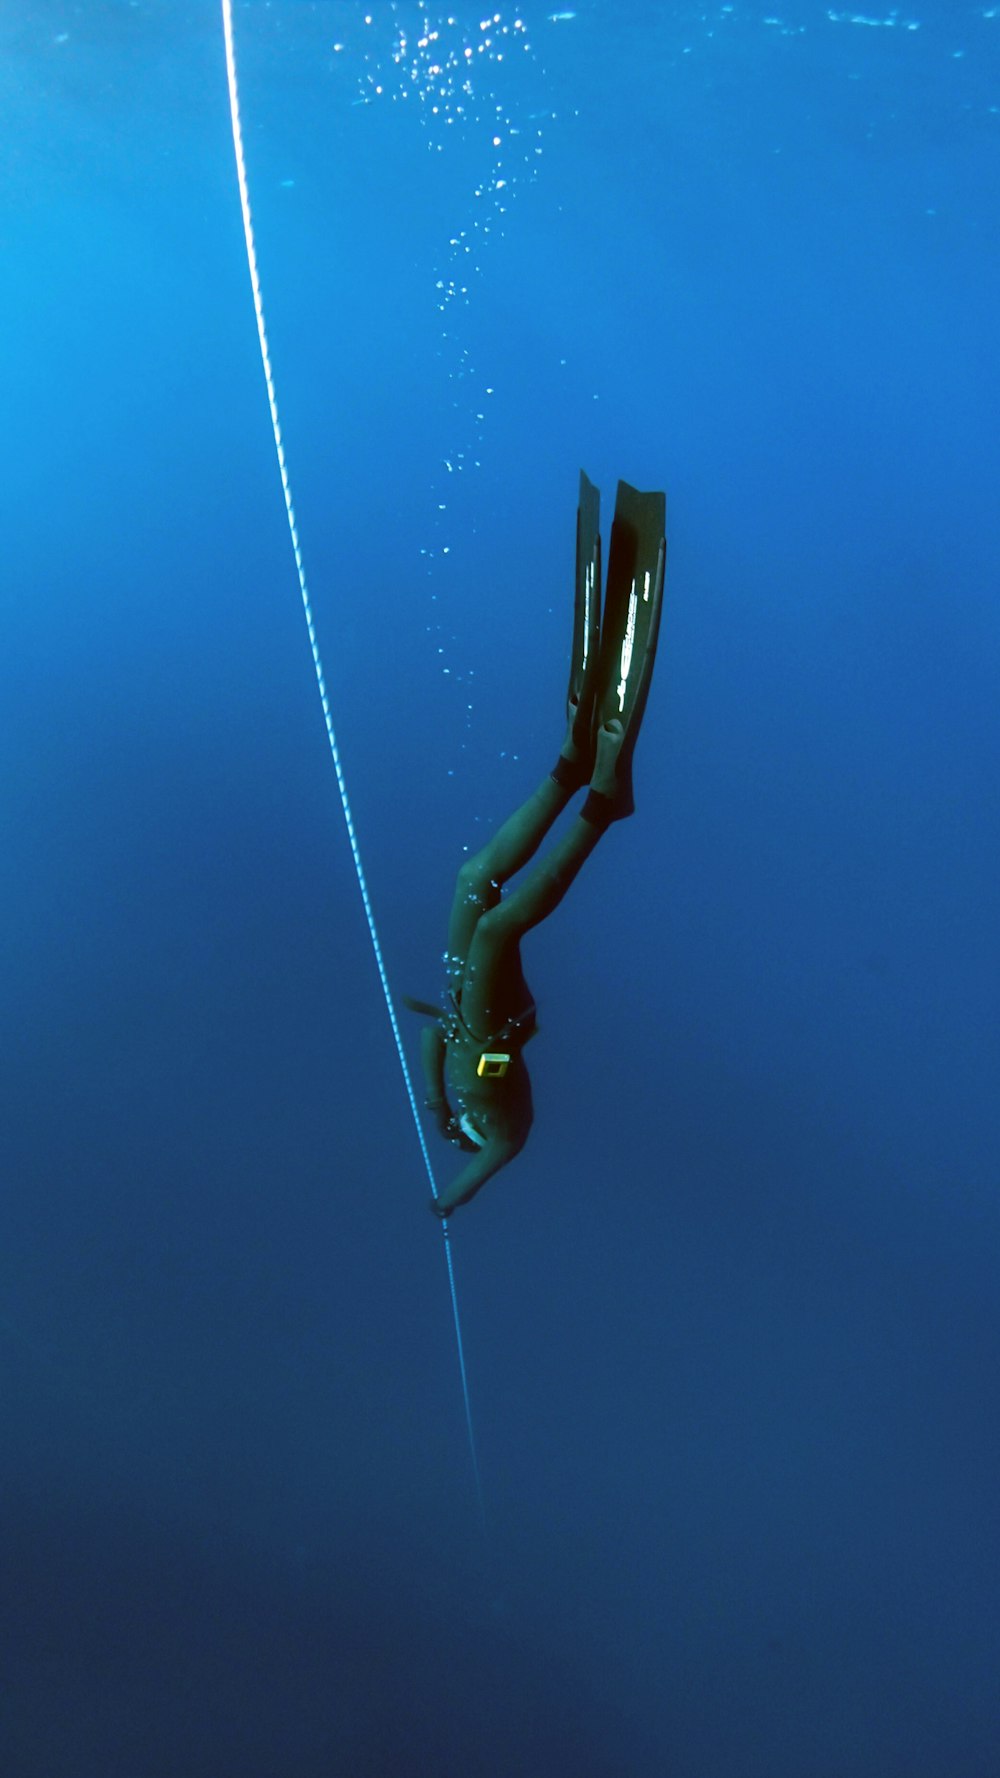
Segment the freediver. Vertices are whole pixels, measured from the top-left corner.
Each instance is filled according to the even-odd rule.
[[[443,1221],[524,1148],[533,1119],[531,1087],[522,1051],[536,1031],[536,1009],[521,966],[520,939],[555,909],[611,822],[633,815],[632,757],[651,682],[662,606],[665,553],[665,496],[619,483],[608,562],[605,607],[601,618],[601,550],[598,491],[581,472],[577,522],[574,632],[565,740],[553,771],[482,849],[459,869],[448,933],[446,1010],[408,999],[406,1005],[435,1021],[422,1032],[421,1054],[426,1084],[426,1104],[443,1136],[471,1157],[454,1182],[429,1204]],[[589,792],[569,831],[506,898],[503,887],[530,860],[571,798],[585,786]],[[449,1103],[446,1080],[456,1103]]]

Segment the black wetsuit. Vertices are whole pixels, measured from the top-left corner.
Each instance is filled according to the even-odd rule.
[[[574,635],[567,703],[568,731],[556,767],[481,851],[461,867],[452,908],[447,951],[449,1009],[443,1016],[424,1006],[436,1021],[424,1034],[422,1052],[428,1103],[443,1133],[470,1154],[467,1166],[433,1204],[440,1216],[465,1203],[524,1146],[532,1123],[532,1097],[522,1049],[534,1031],[534,1007],[521,965],[520,940],[557,906],[609,824],[633,814],[631,760],[650,685],[661,612],[665,555],[665,497],[619,482],[603,607],[601,603],[601,552],[598,491],[581,472],[577,521]],[[502,887],[530,861],[569,799],[590,782],[582,810],[565,834],[505,899]],[[455,1112],[448,1101],[449,1085],[458,1104]]]
[[[434,1114],[440,1131],[471,1155],[466,1167],[436,1201],[437,1214],[446,1214],[468,1200],[524,1147],[533,1119],[531,1088],[522,1050],[536,1030],[534,1004],[521,967],[520,938],[555,909],[608,824],[602,798],[592,795],[566,835],[509,896],[502,898],[502,887],[532,856],[578,786],[557,767],[480,852],[462,866],[457,881],[448,934],[449,1011],[423,1032],[422,1051],[428,1107]],[[502,1072],[491,1073],[490,1055],[509,1058]],[[448,1088],[454,1096],[455,1108],[449,1103]]]

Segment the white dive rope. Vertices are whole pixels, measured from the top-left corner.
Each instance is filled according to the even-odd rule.
[[[226,62],[233,140],[248,266],[262,363],[289,530],[314,669],[345,823],[377,968],[417,1136],[435,1201],[439,1195],[410,1075],[363,867],[347,788],[334,729],[298,535],[290,483],[287,470],[268,344],[249,199],[236,75],[231,0],[222,0]],[[485,1523],[484,1501],[476,1447],[452,1255],[446,1219],[442,1224],[449,1285],[469,1444],[480,1514]]]

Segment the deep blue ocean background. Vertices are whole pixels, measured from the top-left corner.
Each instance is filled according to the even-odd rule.
[[[230,134],[221,14],[213,0],[9,0],[0,19],[3,370],[0,859],[2,898],[0,1770],[23,1778],[996,1778],[1000,1770],[1000,1042],[998,1038],[1000,8],[934,0],[856,15],[807,0],[678,6],[580,0],[572,14],[237,0],[235,27],[251,198],[289,468],[343,761],[393,992],[435,997],[454,870],[552,764],[562,736],[578,468],[602,486],[607,536],[617,477],[668,490],[669,562],[661,656],[636,764],[637,817],[611,830],[559,911],[525,946],[543,1030],[529,1053],[538,1119],[526,1153],[450,1225],[489,1529],[479,1525],[442,1248],[364,921],[309,657],[258,355]],[[443,99],[452,52],[472,71]]]

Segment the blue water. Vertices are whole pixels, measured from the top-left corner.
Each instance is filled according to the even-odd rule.
[[[3,1078],[0,1295],[3,1407],[0,1765],[9,1778],[934,1778],[995,1778],[1000,1766],[998,832],[1000,13],[954,0],[854,15],[805,0],[679,7],[582,0],[571,16],[355,4],[237,3],[235,20],[250,186],[286,445],[338,736],[393,990],[435,996],[454,869],[551,765],[562,736],[577,471],[584,464],[611,506],[617,477],[668,490],[669,562],[661,656],[636,764],[636,819],[613,828],[525,958],[543,1028],[530,1053],[538,1120],[526,1153],[451,1224],[489,1531],[479,1524],[441,1245],[361,910],[309,659],[260,370],[234,171],[219,9],[187,0],[9,0],[0,23],[4,510],[0,665]]]

